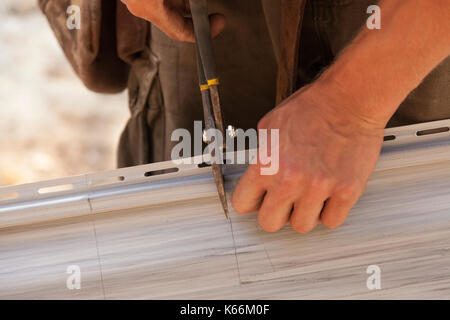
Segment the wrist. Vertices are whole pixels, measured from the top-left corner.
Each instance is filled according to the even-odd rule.
[[[323,82],[317,81],[310,85],[303,87],[286,100],[284,105],[280,105],[279,108],[290,105],[296,109],[294,112],[302,113],[306,115],[312,112],[317,119],[321,119],[327,123],[332,130],[342,136],[360,135],[382,137],[386,123],[380,121],[376,121],[360,113],[358,109],[354,107],[354,99],[346,93],[327,86]]]
[[[338,108],[338,112],[350,114],[368,125],[384,128],[395,111],[398,106],[394,101],[389,101],[389,96],[383,95],[380,88],[368,77],[363,76],[366,74],[362,69],[355,70],[356,64],[349,64],[346,66],[335,64],[322,74],[320,78],[315,81],[312,86],[318,92],[326,99]]]

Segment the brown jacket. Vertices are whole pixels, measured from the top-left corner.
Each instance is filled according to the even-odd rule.
[[[129,66],[133,61],[146,47],[150,29],[147,22],[130,14],[120,0],[113,1],[97,0],[86,1],[66,0],[38,0],[41,9],[47,17],[50,24],[65,54],[75,71],[87,88],[96,92],[113,93],[125,89],[128,78]],[[280,0],[281,6],[271,0],[263,0],[263,8],[267,17],[273,21],[269,25],[270,36],[273,42],[277,58],[282,55],[283,59],[278,74],[278,84],[279,100],[288,95],[295,89],[294,80],[297,60],[298,42],[304,5],[307,0]],[[72,4],[79,5],[81,9],[82,29],[69,31],[66,26],[67,16],[66,10]]]
[[[176,42],[168,38],[159,30],[145,21],[131,15],[121,1],[95,0],[39,0],[40,6],[47,18],[65,54],[78,76],[89,89],[99,92],[118,92],[128,86],[131,117],[119,143],[118,166],[128,166],[169,159],[172,147],[176,142],[170,141],[171,132],[177,128],[186,128],[192,131],[194,120],[202,120],[201,100],[198,90],[194,51],[192,44]],[[233,1],[210,0],[211,11],[226,13],[228,21],[228,29],[214,41],[221,81],[222,100],[227,123],[245,129],[256,126],[257,121],[275,105],[276,65],[275,52],[287,52],[295,58],[294,47],[287,50],[277,48],[274,52],[272,43],[280,42],[270,37],[265,20],[261,0]],[[66,9],[71,3],[81,7],[81,30],[69,30],[66,26]],[[293,87],[293,74],[289,80],[284,71],[280,79],[284,86]],[[292,9],[299,7],[303,0],[281,0],[295,4]],[[292,36],[291,32],[285,31],[279,37]],[[289,69],[292,63],[284,63],[283,70]],[[282,88],[284,95],[288,92],[286,88]]]
[[[118,166],[129,166],[170,159],[170,152],[175,142],[170,139],[173,129],[184,128],[193,131],[193,122],[203,118],[197,82],[195,52],[192,44],[173,41],[149,23],[131,15],[120,0],[39,0],[40,5],[75,72],[89,89],[99,92],[119,92],[128,86],[131,116],[120,140],[118,154]],[[209,0],[210,11],[225,13],[228,21],[226,30],[214,40],[218,70],[221,82],[221,95],[226,124],[245,129],[256,126],[258,120],[278,102],[292,93],[297,87],[311,82],[323,68],[330,64],[338,54],[352,39],[367,18],[366,9],[375,0],[226,0]],[[402,104],[390,122],[389,126],[450,118],[450,58],[446,60],[430,74],[417,89],[412,92]],[[66,9],[71,3],[81,7],[81,30],[69,30],[66,26]],[[300,30],[303,34],[299,46]]]
[[[112,93],[124,90],[128,80],[129,66],[137,55],[145,49],[149,27],[146,22],[131,15],[125,7],[117,0],[117,7],[115,0],[92,0],[88,1],[78,0],[38,0],[40,8],[44,13],[69,62],[78,76],[89,89],[97,92]],[[79,5],[81,10],[81,29],[69,30],[66,24],[68,17],[66,10],[71,5]]]

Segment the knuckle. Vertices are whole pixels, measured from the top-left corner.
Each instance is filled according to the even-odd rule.
[[[285,188],[293,188],[300,185],[304,180],[304,173],[300,170],[293,168],[293,166],[288,164],[289,165],[284,165],[282,170],[279,171],[281,171],[280,176],[280,182],[284,189]]]
[[[188,41],[191,37],[192,35],[190,29],[186,26],[184,26],[177,34],[179,42],[180,41]]]
[[[125,2],[125,3],[127,7],[128,11],[134,15],[138,14],[137,13],[136,6],[134,1],[129,0]]]
[[[177,32],[167,31],[167,34],[170,39],[178,41],[182,41],[183,39],[181,34]]]
[[[360,184],[356,179],[353,179],[343,184],[339,187],[338,195],[341,199],[346,200],[352,199],[361,195],[363,189]]]
[[[324,175],[319,174],[315,176],[310,179],[310,185],[312,189],[314,192],[318,192],[323,194],[328,192],[330,190],[332,183],[331,179],[330,179]]]
[[[288,191],[293,189],[291,188],[295,186],[297,182],[295,176],[293,175],[287,174],[283,174],[280,178],[280,182],[281,186],[282,186],[284,190]],[[284,188],[288,188],[286,189],[285,190]]]
[[[268,123],[267,117],[263,117],[262,119],[258,121],[257,128],[257,129],[261,130],[259,129],[266,129],[268,124],[267,121]]]
[[[131,12],[131,9],[136,9],[137,5],[138,2],[135,0],[123,0],[122,3],[123,1]]]
[[[172,24],[166,24],[162,31],[170,38],[170,39],[178,41],[184,41],[186,37],[185,35],[186,33],[183,27],[178,27]]]

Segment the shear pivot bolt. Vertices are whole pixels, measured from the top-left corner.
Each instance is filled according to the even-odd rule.
[[[228,126],[226,130],[227,133],[229,137],[233,138],[236,137],[236,131],[234,127],[235,126],[229,125]]]

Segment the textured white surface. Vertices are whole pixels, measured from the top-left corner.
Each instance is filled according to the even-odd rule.
[[[351,212],[346,222],[339,229],[329,230],[321,226],[308,235],[297,234],[288,227],[276,233],[265,233],[257,225],[255,214],[245,215],[231,214],[231,222],[225,219],[211,179],[199,180],[195,183],[182,182],[158,193],[161,204],[165,196],[178,201],[139,208],[119,210],[113,212],[93,211],[64,220],[34,222],[0,229],[0,298],[31,298],[36,299],[59,298],[103,299],[130,298],[237,299],[242,298],[335,299],[450,299],[450,166],[448,133],[439,135],[433,140],[409,146],[391,145],[401,151],[386,154],[370,179],[366,192]],[[82,290],[67,290],[66,285],[66,268],[73,264],[81,266]],[[381,269],[381,290],[368,290],[366,286],[367,275],[366,270],[369,265],[378,265]],[[192,195],[198,193],[199,197],[184,198],[179,196],[183,188]],[[237,181],[237,175],[228,178],[229,188]],[[402,168],[401,161],[405,161],[408,165]]]

